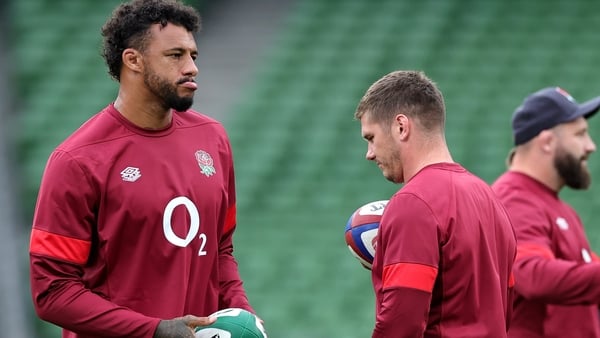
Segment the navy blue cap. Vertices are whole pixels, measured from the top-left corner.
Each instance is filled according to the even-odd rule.
[[[595,98],[581,104],[578,104],[568,92],[559,87],[547,87],[527,96],[523,102],[515,111],[512,118],[512,124],[514,140],[515,145],[519,145],[527,142],[539,134],[541,131],[552,128],[556,125],[572,121],[582,116],[588,118],[595,114],[600,108],[600,97]]]

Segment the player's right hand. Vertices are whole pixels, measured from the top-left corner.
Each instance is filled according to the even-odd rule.
[[[191,315],[185,315],[187,316],[175,318],[170,320],[161,320],[152,338],[195,338],[194,329],[199,326],[204,326],[212,324],[217,319],[213,317],[199,317]]]

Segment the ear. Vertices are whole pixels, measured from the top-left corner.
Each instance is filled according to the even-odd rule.
[[[394,130],[400,138],[401,140],[405,140],[407,139],[409,135],[411,130],[411,126],[410,119],[404,114],[397,114],[395,117],[393,126]]]
[[[134,72],[138,73],[143,71],[143,62],[141,53],[137,50],[132,48],[128,48],[123,51],[122,56],[123,67],[127,68]]]
[[[556,138],[552,130],[544,130],[536,137],[537,139],[537,143],[539,147],[543,152],[548,153],[552,152],[553,151]]]

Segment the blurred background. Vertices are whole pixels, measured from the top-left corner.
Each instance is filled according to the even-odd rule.
[[[600,24],[600,2],[589,0],[418,0],[207,0],[186,2],[198,8],[205,22],[198,38],[199,87],[194,108],[223,122],[231,138],[236,164],[238,195],[238,229],[235,240],[237,258],[250,300],[265,322],[271,337],[300,338],[369,337],[374,321],[374,298],[369,274],[348,252],[342,234],[349,215],[363,203],[390,197],[399,187],[386,181],[376,166],[364,160],[366,144],[360,137],[359,123],[353,120],[354,107],[370,84],[391,70],[422,69],[439,85],[447,102],[447,139],[455,160],[490,183],[505,169],[505,158],[511,147],[510,116],[526,95],[543,87],[560,85],[581,102],[600,95],[599,39],[596,29]],[[120,0],[11,0],[0,2],[0,224],[0,325],[3,338],[59,338],[59,329],[35,318],[29,294],[28,267],[28,236],[39,183],[47,157],[58,143],[116,97],[117,84],[109,78],[100,53],[100,27]],[[587,227],[592,247],[600,251],[600,229],[596,223],[600,202],[600,155],[590,158],[596,182],[587,192],[564,190],[561,195],[575,206]],[[600,142],[600,118],[590,119],[591,134]]]

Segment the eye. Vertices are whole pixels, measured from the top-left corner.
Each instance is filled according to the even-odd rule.
[[[181,58],[182,54],[180,53],[170,53],[172,54],[168,54],[168,56],[173,58],[177,59]]]

